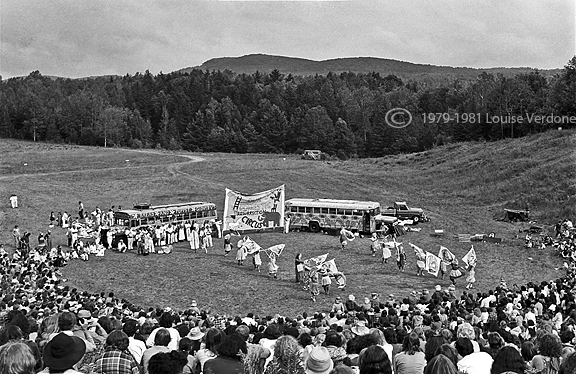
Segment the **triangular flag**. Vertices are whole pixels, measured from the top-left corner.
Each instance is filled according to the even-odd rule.
[[[241,247],[244,247],[246,251],[246,254],[249,255],[253,254],[260,250],[261,250],[261,246],[259,245],[254,241],[250,238],[246,236],[246,237],[243,238]]]
[[[473,245],[472,245],[470,249],[467,253],[462,259],[463,262],[466,263],[467,266],[475,266],[477,262],[477,259],[475,251]]]
[[[429,252],[426,252],[426,269],[429,273],[435,275],[433,276],[438,276],[438,274],[440,270],[441,259],[437,256]]]
[[[276,245],[275,245],[266,249],[266,251],[270,251],[276,254],[276,256],[280,256],[280,255],[285,247],[285,244],[278,244]]]
[[[315,267],[320,265],[325,262],[328,255],[328,253],[308,259],[304,261],[304,264],[309,267]]]
[[[414,249],[414,250],[417,256],[417,257],[422,258],[426,257],[426,254],[424,250],[417,246],[411,243],[408,244]]]

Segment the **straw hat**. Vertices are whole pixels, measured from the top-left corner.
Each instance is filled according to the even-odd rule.
[[[328,374],[333,368],[333,362],[330,355],[328,351],[325,347],[319,346],[321,347],[314,347],[309,354],[306,361],[305,370],[306,374]]]
[[[74,336],[69,336],[63,333],[60,333],[47,343],[43,351],[43,357],[45,365],[50,369],[59,370],[63,370],[71,368],[75,364],[85,355],[86,345],[81,338]]]
[[[365,326],[365,325],[364,321],[358,321],[356,325],[351,328],[351,330],[354,334],[358,336],[367,335],[369,332],[369,328]]]
[[[192,340],[200,340],[205,334],[202,332],[201,331],[199,327],[193,327],[190,331],[188,335],[188,338]]]

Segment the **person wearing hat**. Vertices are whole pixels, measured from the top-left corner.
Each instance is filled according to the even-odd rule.
[[[367,335],[369,333],[369,329],[370,328],[366,327],[366,321],[362,320],[360,320],[356,322],[356,323],[351,329],[352,332],[357,336]]]
[[[75,370],[74,366],[81,360],[85,353],[86,347],[84,340],[75,336],[70,336],[64,333],[59,333],[47,343],[43,351],[43,358],[46,368],[38,373],[47,374],[56,372],[64,374],[83,374],[79,371]]]
[[[312,348],[308,355],[307,359],[305,363],[305,374],[327,374],[331,372],[333,368],[333,362],[331,358],[330,354],[326,347],[320,346]]]

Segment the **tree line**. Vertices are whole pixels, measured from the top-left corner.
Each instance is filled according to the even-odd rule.
[[[209,152],[260,153],[296,153],[306,149],[318,149],[340,158],[359,157],[375,157],[396,153],[420,151],[445,143],[476,140],[494,140],[510,137],[519,137],[569,124],[508,120],[520,116],[576,116],[576,56],[569,61],[560,74],[548,78],[536,71],[511,77],[482,73],[474,80],[457,80],[432,86],[415,80],[404,81],[393,75],[347,73],[307,76],[286,75],[276,70],[269,73],[235,74],[230,71],[195,71],[153,75],[148,71],[134,75],[71,79],[46,77],[36,70],[27,76],[0,81],[0,137],[85,145],[159,148]],[[394,117],[410,124],[402,128],[389,126],[390,118],[386,116],[392,108],[405,108],[412,116]]]

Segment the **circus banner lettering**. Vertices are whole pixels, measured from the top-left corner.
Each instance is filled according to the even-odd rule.
[[[265,230],[284,229],[284,218],[285,185],[255,194],[251,195],[245,194],[228,189],[226,189],[225,202],[223,217],[223,231],[236,233],[260,231]]]

